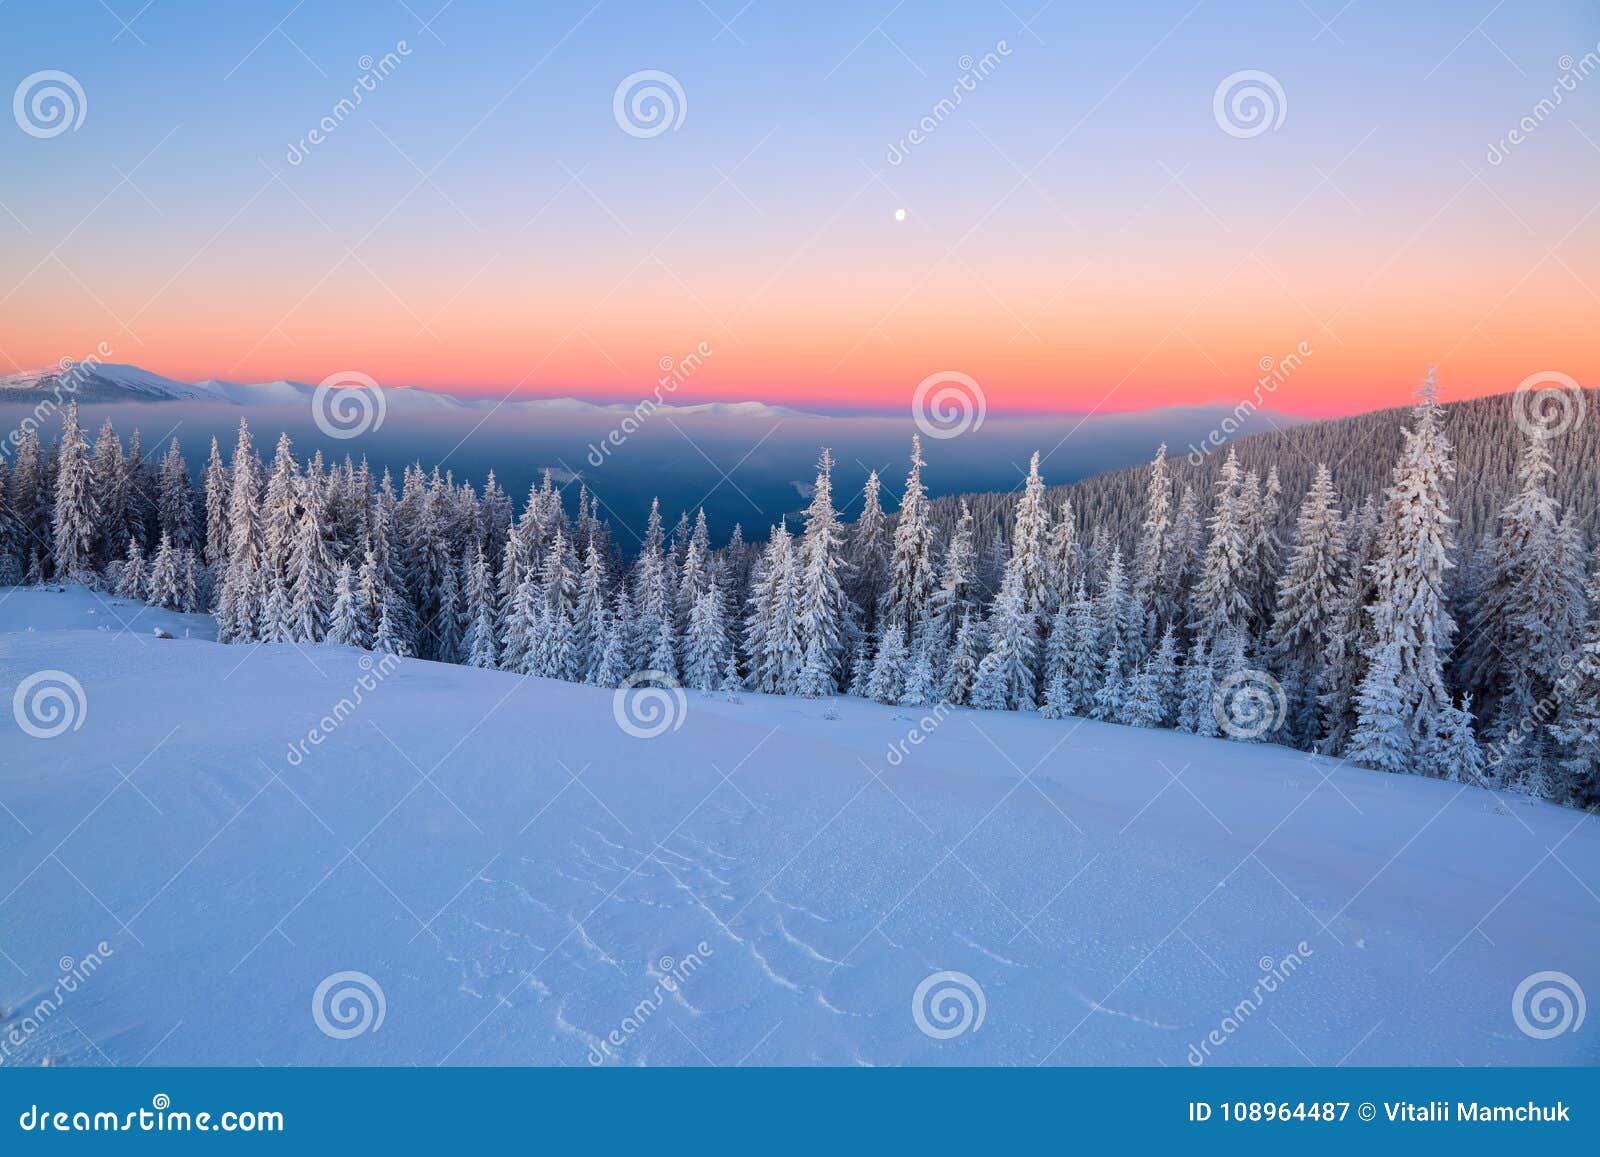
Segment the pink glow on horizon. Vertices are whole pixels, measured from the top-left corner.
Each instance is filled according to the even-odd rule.
[[[960,370],[982,384],[990,412],[1123,412],[1178,405],[1235,404],[1260,392],[1261,367],[1308,349],[1276,389],[1264,390],[1264,408],[1314,418],[1403,404],[1428,365],[1437,365],[1448,398],[1504,392],[1537,371],[1560,370],[1589,385],[1600,381],[1600,328],[1593,324],[1594,301],[1558,262],[1536,267],[1505,293],[1506,262],[1450,269],[1398,264],[1374,280],[1369,262],[1345,254],[1319,260],[1306,290],[1288,294],[1265,270],[1241,270],[1200,294],[1212,275],[1194,252],[1161,264],[1137,249],[1096,259],[1107,274],[1061,293],[1049,279],[1008,262],[991,272],[1007,296],[998,302],[967,276],[939,276],[909,287],[869,263],[825,279],[819,270],[800,270],[761,293],[760,269],[710,261],[692,295],[664,274],[640,275],[608,298],[606,277],[594,272],[557,291],[493,269],[459,292],[428,288],[426,270],[406,269],[393,294],[358,267],[346,266],[309,294],[285,286],[283,263],[267,260],[260,277],[223,284],[198,271],[166,288],[137,276],[99,302],[63,272],[46,267],[9,303],[0,348],[0,373],[49,365],[108,343],[112,357],[182,380],[318,380],[352,368],[386,383],[481,396],[577,396],[625,402],[645,395],[658,379],[663,358],[677,362],[704,343],[712,352],[673,394],[681,402],[757,400],[809,409],[900,411],[917,383],[936,370]],[[452,272],[432,271],[445,286],[461,280]]]

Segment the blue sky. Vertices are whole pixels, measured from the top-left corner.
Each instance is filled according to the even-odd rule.
[[[928,371],[957,365],[984,382],[997,406],[1133,406],[1234,397],[1260,361],[1309,340],[1324,355],[1293,404],[1310,411],[1399,395],[1432,359],[1466,389],[1509,388],[1544,352],[1575,374],[1596,368],[1595,339],[1576,336],[1600,245],[1591,209],[1600,161],[1600,82],[1589,80],[1501,164],[1486,153],[1600,38],[1595,6],[1577,3],[1046,3],[573,3],[274,3],[220,6],[162,0],[10,1],[0,7],[0,70],[8,87],[44,68],[76,77],[89,105],[81,129],[47,141],[0,133],[0,289],[14,321],[0,324],[0,369],[53,360],[110,337],[122,357],[177,376],[316,377],[347,363],[415,384],[630,395],[660,358],[709,339],[723,355],[690,392],[832,402],[899,397]],[[686,96],[682,128],[643,142],[617,129],[611,97],[622,77],[645,68],[671,73]],[[1245,69],[1269,72],[1285,94],[1282,126],[1247,141],[1219,132],[1212,99],[1221,78]],[[900,164],[886,154],[953,89],[963,64],[1005,45],[998,67]],[[364,59],[400,51],[404,60],[299,164],[285,156],[352,89]]]

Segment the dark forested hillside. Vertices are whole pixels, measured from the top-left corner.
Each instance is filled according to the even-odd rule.
[[[1205,455],[1170,446],[1168,464],[1177,493],[1192,486],[1203,511],[1209,511],[1221,467],[1231,444],[1244,468],[1264,475],[1275,466],[1287,501],[1278,510],[1279,534],[1286,539],[1293,524],[1298,497],[1308,490],[1318,463],[1330,467],[1346,510],[1358,508],[1369,496],[1381,495],[1400,449],[1409,407],[1400,407],[1306,424],[1240,438]],[[1460,543],[1479,543],[1515,484],[1515,471],[1523,436],[1512,414],[1517,395],[1504,394],[1445,404],[1445,431],[1454,449],[1457,473],[1446,491]],[[1587,528],[1600,526],[1600,389],[1584,390],[1586,420],[1577,421],[1552,444],[1552,495]],[[1132,550],[1142,518],[1147,467],[1141,465],[1096,475],[1068,485],[1047,487],[1047,498],[1054,504],[1068,497],[1082,524],[1102,530],[1127,552]],[[1009,545],[1012,516],[1024,480],[1019,476],[1016,491],[941,497],[930,502],[936,523],[945,533],[954,526],[963,500],[970,504],[979,543]],[[1048,482],[1049,456],[1040,463]],[[929,470],[938,470],[935,456]]]

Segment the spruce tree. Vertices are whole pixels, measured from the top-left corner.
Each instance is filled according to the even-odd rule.
[[[496,644],[496,614],[495,589],[491,578],[484,544],[480,542],[476,547],[468,577],[466,596],[466,608],[470,623],[463,645],[466,663],[471,666],[484,669],[497,667],[498,651]]]
[[[230,487],[226,521],[229,533],[225,574],[221,581],[217,615],[220,640],[226,642],[250,642],[261,638],[261,597],[266,589],[263,555],[263,541],[259,508],[260,492],[259,466],[247,424],[242,418],[229,476]]]
[[[1231,447],[1219,475],[1215,505],[1209,521],[1210,537],[1201,564],[1199,577],[1191,596],[1191,614],[1195,633],[1209,644],[1231,631],[1244,632],[1249,625],[1251,612],[1248,589],[1252,548],[1246,537],[1250,507],[1244,479],[1234,451]]]
[[[533,674],[535,635],[539,620],[540,594],[538,579],[531,571],[524,574],[513,593],[507,610],[500,642],[501,668],[521,674]]]
[[[1535,426],[1527,431],[1516,475],[1521,487],[1500,512],[1498,534],[1490,541],[1478,575],[1470,618],[1464,665],[1467,685],[1478,692],[1486,716],[1492,719],[1491,735],[1521,734],[1521,741],[1507,746],[1506,758],[1496,772],[1511,784],[1534,778],[1544,785],[1559,777],[1555,739],[1544,726],[1550,703],[1560,702],[1566,667],[1581,638],[1586,604],[1581,546],[1574,550],[1571,530],[1548,486],[1555,474],[1547,431]],[[1524,721],[1540,724],[1525,732]]]
[[[1123,674],[1142,659],[1144,648],[1144,617],[1131,592],[1120,548],[1113,548],[1111,558],[1106,568],[1103,583],[1095,602],[1095,615],[1100,625],[1099,647],[1102,653],[1115,647],[1123,657]]]
[[[849,588],[853,601],[870,620],[865,624],[870,629],[888,576],[889,548],[887,521],[880,500],[881,483],[876,470],[869,472],[863,491],[863,505],[861,513],[849,530]]]
[[[1044,483],[1039,471],[1039,454],[1035,451],[1030,460],[1029,472],[1015,510],[1011,543],[1010,567],[1016,574],[1025,611],[1036,617],[1038,627],[1055,609],[1053,599],[1055,584],[1051,575],[1047,550],[1050,527],[1050,519],[1044,496]]]
[[[464,660],[462,645],[465,632],[463,621],[466,615],[464,600],[457,568],[451,565],[444,570],[434,626],[435,659],[442,662],[459,663]]]
[[[1440,713],[1451,701],[1445,688],[1443,667],[1457,627],[1447,608],[1445,584],[1452,562],[1454,539],[1445,488],[1455,474],[1450,446],[1444,434],[1434,375],[1431,370],[1419,393],[1413,426],[1404,432],[1405,443],[1386,496],[1373,567],[1375,597],[1369,609],[1375,638],[1367,660],[1376,665],[1379,654],[1394,665],[1393,680],[1399,702],[1393,706],[1373,699],[1390,675],[1384,671],[1357,697],[1378,713],[1369,726],[1358,705],[1358,735],[1351,744],[1368,759],[1388,762],[1396,748],[1389,734],[1391,712],[1398,711],[1407,739],[1403,749],[1408,757],[1436,729]]]
[[[579,678],[582,657],[578,652],[576,614],[577,592],[576,560],[569,541],[559,526],[546,555],[539,579],[542,630],[536,632],[531,645],[530,667],[532,672],[548,678],[568,680]],[[676,676],[676,659],[670,648],[673,635],[670,614],[661,621],[670,649],[665,658],[671,665],[655,668]]]
[[[307,476],[299,487],[298,516],[290,531],[289,553],[286,562],[286,580],[290,605],[289,630],[294,641],[305,643],[319,641],[326,633],[333,575],[333,563],[324,538],[322,515],[323,505],[317,480]]]
[[[163,533],[149,576],[146,598],[151,605],[170,610],[187,610],[183,559],[183,552],[175,549],[169,536]]]
[[[1051,529],[1047,548],[1050,572],[1053,584],[1051,608],[1053,613],[1071,600],[1083,573],[1076,515],[1071,500],[1064,497],[1060,503]]]
[[[740,702],[738,693],[742,685],[737,661],[736,648],[729,647],[724,666],[719,690],[723,693],[727,702]]]
[[[962,618],[976,606],[974,518],[968,502],[964,497],[960,504],[960,514],[941,563],[939,584],[932,595],[931,610],[934,627],[943,640],[949,640],[955,632]]]
[[[336,574],[331,614],[326,638],[328,642],[337,645],[362,648],[364,641],[360,627],[352,572],[349,562],[345,561],[340,566]]]
[[[1378,513],[1376,498],[1370,494],[1348,524],[1350,559],[1339,596],[1334,628],[1330,634],[1324,668],[1326,686],[1319,697],[1322,716],[1322,737],[1317,749],[1330,754],[1341,753],[1357,723],[1355,701],[1375,636],[1373,620],[1367,609],[1375,598],[1376,588],[1372,565],[1376,554]]]
[[[832,504],[832,458],[829,449],[822,449],[811,502],[805,513],[805,528],[799,544],[799,578],[797,628],[806,671],[804,682],[810,690],[809,698],[833,693],[844,668],[843,638],[850,613],[841,580],[845,534]]]
[[[18,547],[28,560],[28,573],[24,581],[32,585],[43,578],[51,556],[53,490],[46,466],[45,456],[36,431],[25,423],[17,439],[15,463],[9,483],[10,501],[18,534]]]
[[[20,583],[23,577],[25,536],[13,504],[8,466],[0,459],[0,586],[11,586]]]
[[[1035,616],[1027,609],[1022,567],[1008,567],[990,615],[988,626],[990,647],[979,667],[972,693],[974,706],[1004,710],[1032,710],[1037,706],[1035,668],[1037,646]]]
[[[599,660],[606,632],[610,627],[611,610],[606,565],[592,530],[587,540],[574,617],[579,677],[587,681]]]
[[[160,532],[166,534],[178,550],[194,546],[194,501],[187,468],[177,439],[173,438],[160,468],[157,502],[157,519]]]
[[[121,562],[113,590],[115,597],[141,601],[146,596],[147,580],[144,553],[138,539],[133,537],[129,542],[125,559]]]
[[[778,694],[793,693],[797,686],[805,655],[801,649],[798,620],[798,586],[792,536],[781,521],[772,534],[752,588],[746,642],[752,686],[755,690]]]
[[[1563,678],[1564,696],[1551,730],[1558,743],[1560,766],[1559,797],[1577,807],[1591,809],[1600,803],[1600,561],[1598,559],[1588,587],[1589,614],[1580,650]]]
[[[810,700],[833,694],[834,688],[828,661],[819,636],[813,635],[806,649],[795,693]]]
[[[1170,606],[1170,620],[1181,624],[1191,622],[1193,613],[1189,600],[1191,587],[1200,571],[1202,561],[1204,525],[1200,512],[1198,497],[1191,486],[1185,485],[1180,496],[1172,530],[1171,539],[1160,581],[1160,589]]]
[[[1159,646],[1146,658],[1128,684],[1125,720],[1130,725],[1149,728],[1165,727],[1171,713],[1177,678],[1177,656],[1174,629],[1170,624],[1164,631]]]
[[[1134,555],[1132,597],[1143,619],[1147,642],[1153,642],[1158,630],[1173,619],[1175,608],[1169,590],[1160,586],[1172,545],[1171,481],[1166,462],[1166,445],[1162,442],[1152,463],[1145,494],[1145,514]]]
[[[1269,635],[1270,662],[1286,691],[1289,736],[1301,747],[1309,747],[1319,735],[1322,696],[1333,687],[1328,661],[1334,655],[1340,623],[1340,594],[1348,561],[1348,545],[1330,470],[1320,463],[1298,515],[1290,560],[1278,583],[1272,629]]]
[[[1043,719],[1057,720],[1070,715],[1070,697],[1067,687],[1064,668],[1058,667],[1052,672],[1047,681],[1044,701],[1040,708],[1040,714]]]
[[[213,437],[204,480],[205,532],[204,559],[207,565],[220,573],[227,563],[230,537],[227,515],[231,487],[227,469],[223,462],[217,439]]]
[[[131,533],[128,475],[122,445],[108,417],[104,422],[94,445],[90,461],[90,487],[94,526],[93,564],[98,567],[121,557],[126,550]]]
[[[1066,695],[1063,709],[1070,714],[1087,717],[1092,713],[1099,688],[1102,682],[1100,632],[1094,605],[1080,581],[1070,608],[1071,633],[1062,658],[1062,678]]]
[[[981,621],[974,610],[963,612],[949,655],[944,678],[942,699],[954,705],[963,705],[969,702],[973,685],[976,680],[980,663],[987,650],[986,635]]]
[[[1475,736],[1473,724],[1472,697],[1469,693],[1464,696],[1458,706],[1450,706],[1442,713],[1439,731],[1435,739],[1436,749],[1431,758],[1438,769],[1435,774],[1458,783],[1486,785],[1486,763],[1484,753]]]
[[[1216,688],[1215,672],[1209,648],[1204,639],[1196,637],[1191,644],[1180,678],[1181,694],[1178,721],[1178,729],[1201,736],[1216,737],[1220,730],[1214,707]]]
[[[612,689],[618,688],[631,672],[628,660],[628,652],[622,624],[626,621],[627,607],[627,593],[623,590],[618,592],[616,613],[608,624],[603,644],[591,675],[592,685]]]
[[[1357,696],[1358,723],[1345,755],[1351,761],[1373,769],[1397,773],[1412,771],[1417,745],[1410,718],[1409,707],[1402,692],[1401,643],[1392,637],[1371,655],[1369,665]]]
[[[1128,720],[1129,701],[1128,686],[1123,674],[1123,655],[1119,644],[1113,644],[1111,651],[1105,656],[1102,681],[1096,694],[1092,715],[1094,719],[1105,722],[1124,722]]]
[[[882,704],[896,705],[904,691],[909,657],[904,636],[900,630],[890,627],[879,641],[877,653],[866,688],[866,696]]]
[[[900,632],[902,648],[908,645],[910,634],[928,615],[934,583],[932,561],[933,528],[929,520],[928,502],[921,478],[922,466],[920,436],[914,435],[912,441],[911,464],[894,529],[888,581],[883,594],[878,620],[880,637],[887,631]]]
[[[717,689],[721,680],[728,650],[721,592],[713,580],[697,598],[690,619],[686,641],[685,680],[694,689],[708,692]],[[818,636],[813,636],[813,646],[820,647]],[[811,697],[829,692],[817,690]],[[810,669],[810,658],[808,654],[808,673]]]
[[[177,608],[187,613],[198,613],[204,610],[207,604],[201,593],[201,567],[193,549],[185,548],[179,555],[180,580],[179,587],[181,602]]]
[[[647,659],[648,669],[662,673],[672,679],[678,679],[677,641],[670,617],[665,617],[660,621],[655,642]]]
[[[259,640],[270,643],[292,643],[296,639],[293,618],[293,612],[287,584],[282,574],[274,571],[266,575],[265,599],[262,603],[259,631]]]
[[[938,696],[935,675],[935,664],[931,653],[934,645],[931,638],[925,631],[910,654],[905,683],[899,701],[900,705],[911,707],[934,703]]]
[[[94,503],[94,487],[88,446],[78,421],[76,400],[68,402],[59,444],[53,519],[54,565],[55,573],[64,580],[93,585],[98,512]]]

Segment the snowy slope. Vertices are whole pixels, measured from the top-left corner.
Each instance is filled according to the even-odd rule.
[[[200,638],[154,639],[147,629],[205,622],[140,610],[77,591],[0,591],[0,690],[46,668],[67,672],[83,687],[82,726],[46,740],[0,725],[0,1004],[12,1029],[102,939],[113,954],[13,1050],[6,1063],[585,1064],[612,1033],[609,1064],[1162,1064],[1179,1066],[1289,953],[1300,963],[1210,1050],[1220,1064],[1592,1064],[1600,1060],[1595,1024],[1542,1040],[1518,1031],[1511,994],[1529,974],[1556,969],[1600,992],[1600,819],[1454,785],[1372,773],[1278,749],[1083,722],[952,710],[918,743],[905,742],[920,713],[859,703],[687,694],[677,729],[639,739],[619,728],[608,691],[406,660],[315,746],[303,741],[368,670],[372,657],[342,648],[224,647]],[[985,997],[982,1026],[942,1040],[920,1031],[911,1009],[918,984],[943,969],[967,973]],[[367,974],[383,992],[382,1025],[342,1040],[321,1031],[311,1009],[319,982],[347,970]]]

